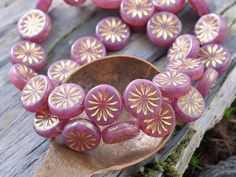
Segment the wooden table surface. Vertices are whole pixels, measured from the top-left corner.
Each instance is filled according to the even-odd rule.
[[[1,0],[0,3],[0,98],[0,177],[25,177],[32,176],[34,172],[41,163],[50,143],[49,140],[39,137],[34,131],[32,126],[34,114],[28,112],[23,109],[20,103],[20,92],[10,84],[7,78],[8,71],[11,66],[8,56],[9,50],[14,43],[20,39],[17,33],[16,24],[19,17],[27,11],[34,8],[36,1],[24,0]],[[138,170],[140,166],[151,161],[154,157],[158,157],[162,160],[166,159],[170,153],[176,149],[189,131],[194,130],[193,136],[181,154],[175,166],[178,171],[182,174],[186,168],[191,156],[200,143],[204,133],[222,119],[225,108],[231,104],[235,97],[236,91],[236,84],[235,80],[236,76],[235,60],[236,52],[236,0],[208,0],[210,4],[212,11],[222,15],[228,20],[229,34],[225,42],[225,46],[229,48],[233,57],[233,62],[229,71],[223,75],[207,100],[207,110],[200,120],[192,124],[184,126],[182,130],[178,131],[166,145],[164,149],[153,157],[142,163],[125,169],[124,170],[111,172],[107,174],[97,175],[98,176],[117,177],[128,176]],[[62,0],[54,0],[49,14],[53,21],[53,30],[49,38],[43,44],[48,53],[48,65],[57,59],[69,58],[70,45],[78,38],[87,35],[94,35],[95,26],[99,20],[106,16],[113,15],[118,15],[118,11],[106,11],[96,8],[89,2],[84,6],[78,9],[70,7],[62,2]],[[154,46],[147,39],[146,35],[139,33],[132,34],[131,43],[123,50],[114,54],[123,54],[136,56],[147,60],[152,63],[162,71],[166,63],[166,49]],[[198,18],[191,10],[187,4],[185,8],[179,15],[183,23],[183,33],[192,33],[194,24]],[[162,176],[162,172],[157,172],[156,176]],[[45,73],[46,69],[41,73]]]

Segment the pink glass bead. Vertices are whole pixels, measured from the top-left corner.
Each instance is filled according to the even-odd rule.
[[[160,12],[155,14],[149,19],[147,27],[147,34],[150,41],[154,44],[158,46],[169,47],[176,39],[180,34],[182,29],[182,25],[181,22],[177,16],[171,13],[167,12]]]
[[[215,44],[206,44],[208,45],[204,45],[201,49],[198,58],[198,60],[202,61],[206,68],[212,67],[220,73],[222,73],[226,70],[227,70],[230,65],[232,60],[231,55],[228,49],[225,47],[221,45]]]
[[[129,123],[131,122],[123,122],[121,123],[117,123],[109,126],[104,129],[103,128],[102,134],[102,138],[104,142],[104,143],[108,144],[112,144],[119,143],[132,139],[139,135],[140,131],[138,127],[134,124]]]
[[[71,83],[67,83],[69,84],[64,84],[59,86],[55,88],[49,96],[48,101],[48,105],[50,109],[51,112],[59,117],[59,119],[69,119],[74,117],[80,114],[84,111],[84,101],[85,93],[84,91],[79,85]]]
[[[226,36],[227,32],[227,24],[224,18],[223,17],[213,13],[209,14],[208,14],[201,17],[196,24],[195,27],[194,31],[196,36],[199,40],[201,44],[202,45],[212,43],[222,43],[224,40]]]
[[[184,95],[189,92],[189,91],[191,87],[191,81],[189,77],[186,74],[174,71],[166,71],[156,75],[153,79],[153,82],[159,87],[163,94],[163,96],[173,98],[177,98]]]
[[[122,100],[119,91],[114,87],[110,85],[102,84],[104,85],[99,85],[90,90],[87,94],[85,100],[85,111],[88,117],[94,122],[99,125],[108,125],[112,123],[118,119],[122,111]]]
[[[85,119],[76,119],[78,120],[73,120],[68,123],[65,127],[62,133],[63,139],[64,144],[68,146],[71,149],[78,152],[85,152],[93,150],[99,145],[101,138],[101,131],[97,125],[89,120]]]
[[[200,118],[203,114],[205,110],[205,103],[204,99],[200,93],[199,94],[198,90],[193,87],[192,87],[189,92],[185,95],[177,99],[175,107],[176,114],[176,118],[182,121],[187,122],[191,122],[196,120]]]
[[[50,7],[52,3],[52,0],[37,0],[36,7],[36,9],[38,9],[42,11],[47,12]]]
[[[92,0],[93,3],[98,7],[105,9],[119,9],[120,7],[121,1],[123,0],[108,0],[110,1],[106,0]]]
[[[210,13],[210,9],[208,4],[206,0],[188,0],[189,3],[193,10],[198,16],[202,16]]]
[[[19,19],[18,24],[18,31],[20,35],[23,39],[38,43],[40,43],[44,41],[48,36],[52,28],[52,25],[50,17],[47,14],[40,10],[36,9],[32,10],[31,10],[26,13]]]
[[[65,60],[61,60],[57,61],[50,65],[47,72],[48,77],[53,81],[55,85],[59,85],[60,84],[71,75],[74,71],[78,69],[80,65],[75,62],[75,61],[68,59],[63,59]]]
[[[160,91],[158,87],[152,82],[148,80],[144,79],[137,79],[133,81],[126,87],[126,88],[124,92],[124,102],[126,106],[127,111],[135,117],[141,119],[151,117],[155,114],[161,109],[162,103],[162,96]]]
[[[63,121],[59,120],[57,116],[53,115],[48,108],[47,108],[43,110],[39,112],[38,111],[35,115],[34,122],[34,128],[37,134],[46,138],[54,138],[59,135],[62,131],[66,123],[66,121]]]
[[[120,7],[120,14],[123,20],[130,25],[134,27],[142,27],[147,24],[148,20],[152,15],[153,13],[155,8],[152,2],[152,0],[139,0],[141,1],[133,0],[122,0]]]
[[[20,41],[13,45],[10,51],[9,57],[10,56],[11,63],[16,64],[22,64],[27,66],[31,68],[36,71],[37,71],[41,69],[45,66],[46,62],[46,53],[44,49],[38,44],[32,42],[26,41]]]
[[[172,13],[176,13],[182,10],[185,4],[185,0],[153,0],[153,3],[155,6],[156,11],[167,11]]]
[[[33,77],[25,86],[22,91],[21,96],[21,101],[25,109],[30,112],[38,112],[42,110],[47,107],[47,100],[49,95],[54,88],[55,87],[54,85],[47,76],[42,75],[38,75],[38,76]]]
[[[183,73],[187,75],[192,80],[197,80],[201,78],[204,72],[204,66],[202,62],[196,59],[188,58],[181,58],[183,59],[174,60],[170,62],[169,63],[166,68],[166,70],[171,71],[175,71]]]
[[[169,61],[181,59],[186,58],[197,58],[198,55],[200,50],[200,44],[198,40],[195,36],[189,34],[186,34],[179,36],[172,45],[170,49],[168,51],[167,58]]]
[[[201,93],[204,98],[206,98],[210,92],[211,90],[215,85],[218,79],[219,74],[216,70],[212,68],[208,68],[205,72],[203,76],[199,82],[197,84],[197,90]]]
[[[87,1],[85,0],[64,0],[64,2],[71,6],[79,7],[85,3]]]
[[[170,104],[163,102],[161,110],[153,116],[145,119],[140,120],[139,122],[141,130],[146,134],[153,137],[164,137],[172,132],[175,127],[176,123],[175,118],[175,114],[173,109]]]
[[[122,21],[123,20],[118,17],[109,17],[105,18],[98,23],[96,27],[96,33],[97,37],[101,40],[109,52],[110,51],[115,51],[123,49],[128,43],[130,39],[130,31],[129,26]]]
[[[20,64],[17,64],[13,65],[10,69],[8,74],[8,78],[14,86],[21,90],[22,90],[27,83],[30,79],[37,75],[37,73],[35,71],[28,67],[24,65]]]
[[[78,63],[81,65],[92,62],[105,56],[106,56],[106,49],[104,45],[101,41],[94,37],[88,36],[80,38],[74,42],[71,48],[71,58],[72,58]]]

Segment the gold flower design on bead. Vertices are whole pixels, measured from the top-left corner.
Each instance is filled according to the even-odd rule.
[[[14,51],[14,55],[17,57],[15,58],[22,61],[22,62],[31,64],[35,63],[39,63],[44,57],[44,52],[41,47],[40,48],[37,44],[26,41],[24,42],[22,42]]]
[[[158,101],[160,98],[156,96],[156,93],[159,92],[150,85],[145,86],[144,82],[143,84],[142,82],[139,87],[139,85],[135,85],[134,89],[129,91],[129,92],[131,95],[132,96],[128,99],[129,103],[130,101],[131,109],[136,109],[137,114],[138,113],[142,112],[146,116],[149,110],[151,113],[155,113],[154,112],[155,107],[158,107]]]
[[[158,79],[159,83],[162,85],[172,86],[183,85],[187,82],[187,78],[182,73],[174,72],[176,71],[170,72],[168,71],[164,73],[160,73]]]
[[[42,14],[43,13],[37,10],[35,10],[28,13],[24,16],[20,22],[19,26],[19,30],[24,36],[31,37],[37,35],[41,32],[45,25],[45,16]]]
[[[124,11],[128,14],[126,15],[131,15],[134,19],[134,17],[143,18],[144,16],[148,16],[152,11],[153,10],[152,7],[152,2],[149,0],[127,0],[126,2],[125,0],[124,7]]]
[[[72,107],[82,98],[81,91],[76,86],[68,85],[63,86],[65,87],[60,86],[54,90],[54,94],[52,95],[51,96],[51,102],[53,106],[57,108],[61,108],[63,109]]]
[[[211,44],[206,47],[206,49],[201,48],[201,53],[198,58],[199,60],[203,62],[206,67],[215,67],[219,64],[222,64],[224,60],[228,59],[227,58],[227,53],[222,46],[220,46],[216,44]]]
[[[92,94],[92,99],[88,100],[88,103],[90,103],[90,107],[88,107],[88,110],[94,112],[90,115],[93,117],[96,117],[97,121],[102,121],[100,120],[108,121],[108,118],[115,118],[114,116],[114,112],[118,111],[117,107],[118,101],[113,101],[114,97],[114,94],[108,94],[107,90],[103,91],[102,91],[99,89],[97,93],[98,94]]]
[[[38,78],[34,78],[27,83],[22,92],[21,100],[27,105],[31,105],[34,104],[40,100],[43,96],[46,90],[47,85],[45,80],[43,78],[37,77]]]
[[[113,17],[115,18],[110,18],[106,19],[104,23],[100,26],[99,31],[101,38],[102,38],[106,41],[111,41],[112,43],[117,42],[121,42],[123,38],[124,39],[127,38],[128,34],[128,30],[126,25],[121,19],[117,18]]]
[[[32,69],[27,67],[24,65],[18,64],[16,68],[18,71],[26,80],[30,80],[32,78],[38,74],[32,70]]]
[[[197,90],[193,89],[192,89],[184,96],[183,96],[178,99],[178,104],[187,115],[192,116],[198,116],[200,112],[201,113],[205,106],[203,100],[202,96],[200,94]]]
[[[168,56],[169,60],[176,60],[186,57],[187,53],[188,54],[190,46],[191,46],[191,42],[188,40],[184,38],[180,37],[181,38],[177,38],[177,39],[173,44],[169,51]]]
[[[178,70],[183,69],[193,69],[199,66],[201,61],[190,59],[186,58],[182,58],[182,59],[175,60],[170,62],[168,66],[172,69]]]
[[[179,30],[180,27],[178,22],[173,16],[165,14],[159,14],[161,15],[156,15],[151,18],[150,24],[150,28],[153,34],[156,35],[157,38],[161,38],[161,37],[166,40],[166,39],[174,37],[174,35],[178,34]]]
[[[79,130],[75,131],[77,132],[71,132],[67,135],[66,140],[67,145],[77,151],[85,151],[93,149],[93,148],[96,144],[96,140],[93,136],[93,135],[87,132],[83,132]]]
[[[165,6],[174,5],[176,2],[176,0],[154,0],[155,3],[161,5],[161,6]]]

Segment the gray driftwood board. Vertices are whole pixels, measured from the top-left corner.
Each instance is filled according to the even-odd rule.
[[[40,164],[47,151],[50,142],[36,135],[32,127],[33,114],[27,112],[22,108],[19,100],[20,96],[20,92],[11,85],[7,79],[7,73],[11,65],[8,58],[8,53],[11,45],[20,39],[17,33],[16,26],[16,22],[21,15],[28,10],[34,8],[35,1],[15,0],[1,0],[0,5],[0,88],[0,177],[25,177],[32,176],[34,172]],[[229,34],[225,44],[230,50],[234,59],[231,67],[229,71],[221,76],[220,80],[212,92],[207,101],[208,106],[207,110],[201,119],[193,124],[187,125],[181,130],[175,133],[171,140],[167,143],[163,150],[151,158],[137,165],[118,171],[111,172],[107,174],[96,175],[102,177],[124,177],[134,173],[141,166],[151,161],[156,157],[158,157],[163,160],[178,146],[189,130],[194,130],[193,136],[182,153],[176,164],[177,170],[182,174],[187,166],[191,156],[200,143],[204,133],[222,119],[223,113],[226,107],[230,105],[235,97],[236,91],[236,84],[235,80],[236,76],[235,60],[236,54],[236,12],[236,0],[208,0],[211,6],[212,11],[221,14],[227,18],[229,29]],[[49,64],[55,60],[69,57],[69,49],[74,40],[85,35],[94,35],[94,31],[96,23],[105,16],[119,14],[115,11],[104,11],[96,8],[89,2],[83,7],[79,9],[69,7],[60,0],[54,0],[52,8],[50,10],[50,15],[53,20],[53,31],[49,38],[43,45],[49,53],[48,60]],[[167,50],[155,46],[149,43],[145,35],[140,33],[132,35],[130,44],[124,49],[115,54],[126,54],[140,57],[152,62],[161,70],[164,68],[166,62],[165,55]],[[187,5],[184,10],[179,15],[184,25],[183,33],[192,33],[194,23],[197,21],[197,15],[196,17]],[[162,176],[162,172],[157,172],[157,176]]]

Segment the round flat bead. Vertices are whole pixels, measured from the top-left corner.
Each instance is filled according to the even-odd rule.
[[[112,144],[119,143],[132,139],[139,135],[140,131],[138,126],[129,122],[123,122],[121,123],[117,123],[109,126],[104,129],[103,128],[102,134],[102,138],[104,142],[104,143],[108,144]]]
[[[51,113],[49,109],[47,108],[43,110],[39,112],[38,111],[35,115],[34,122],[34,128],[37,134],[38,134],[43,137],[48,138],[54,138],[59,135],[62,131],[66,123],[66,121],[63,121],[59,120],[57,116]]]
[[[152,82],[148,80],[144,79],[137,79],[133,81],[126,87],[126,88],[124,92],[124,102],[126,106],[127,111],[135,117],[141,119],[151,117],[155,114],[161,109],[162,103],[162,96],[160,91],[158,87]]]
[[[147,34],[150,41],[154,44],[158,46],[169,47],[176,39],[180,34],[182,29],[182,25],[181,22],[177,16],[171,13],[167,12],[160,12],[155,14],[149,19],[147,27]]]
[[[47,107],[47,103],[48,97],[51,92],[54,88],[54,85],[47,76],[42,75],[38,75],[38,76],[33,77],[25,86],[22,91],[21,96],[21,101],[25,109],[30,112],[38,112],[42,110]]]
[[[92,62],[105,56],[106,56],[106,49],[104,45],[101,41],[94,37],[88,36],[80,38],[74,42],[71,48],[71,58],[72,58],[78,63],[81,65]]]
[[[121,1],[123,0],[108,0],[110,1],[104,0],[92,0],[93,3],[98,7],[105,9],[119,9],[120,7]]]
[[[196,24],[195,27],[194,31],[196,36],[199,40],[201,44],[202,45],[212,43],[222,43],[224,40],[226,36],[227,32],[227,24],[224,18],[223,17],[213,13],[209,14],[208,14],[201,17]]]
[[[48,105],[50,109],[51,112],[56,115],[61,119],[69,119],[74,117],[80,114],[84,111],[84,101],[85,93],[84,91],[79,85],[71,83],[67,83],[69,84],[64,84],[57,87],[53,90],[49,96],[48,101]]]
[[[169,61],[181,59],[186,58],[197,58],[198,55],[200,50],[200,44],[198,40],[195,36],[189,34],[186,34],[179,36],[172,45],[170,49],[168,51],[167,58]]]
[[[215,85],[218,79],[219,74],[216,70],[212,68],[208,68],[205,72],[202,78],[198,81],[197,85],[197,89],[201,94],[204,98],[206,98],[210,92],[211,90]]]
[[[202,16],[210,13],[210,9],[208,4],[206,0],[188,0],[189,3],[193,10],[198,16]]]
[[[185,4],[185,0],[153,0],[153,3],[155,6],[156,11],[167,11],[172,13],[176,13],[182,10]]]
[[[229,66],[232,60],[231,55],[228,49],[221,45],[215,44],[206,44],[208,45],[204,45],[201,49],[198,58],[198,60],[202,61],[206,68],[213,68],[219,72],[220,73],[221,73],[228,69]]]
[[[40,10],[36,9],[29,11],[26,13],[19,19],[18,24],[18,31],[20,35],[23,39],[38,43],[40,43],[44,41],[48,36],[51,30],[52,26],[50,17],[47,14]]]
[[[74,71],[78,69],[80,65],[75,62],[75,61],[69,59],[65,59],[63,60],[59,60],[50,65],[47,72],[48,77],[53,81],[55,85],[59,85],[60,84],[71,75]]]
[[[78,120],[73,120],[66,125],[62,133],[63,139],[64,144],[68,146],[69,148],[78,152],[84,152],[93,150],[99,145],[101,138],[101,131],[97,125],[89,120],[85,119],[76,119]]]
[[[182,121],[187,122],[191,122],[196,120],[200,118],[203,114],[205,110],[205,103],[204,99],[200,93],[199,94],[198,90],[193,87],[192,87],[189,92],[185,95],[179,98],[178,99],[175,104],[176,118]]]
[[[139,0],[141,1],[133,0],[122,0],[120,7],[120,14],[123,20],[130,25],[136,27],[141,27],[147,24],[148,20],[152,15],[154,11],[155,8],[153,2],[152,4],[152,0]]]
[[[118,119],[122,111],[122,101],[121,96],[118,90],[114,87],[110,85],[102,84],[104,85],[99,85],[90,90],[87,94],[85,98],[85,111],[88,117],[94,122],[99,125],[109,125]]]
[[[42,11],[47,12],[50,7],[52,3],[52,0],[37,0],[36,7],[36,9],[38,9]]]
[[[37,73],[35,71],[28,67],[24,65],[20,64],[17,64],[13,65],[10,69],[8,74],[8,78],[14,86],[21,90],[22,90],[27,83],[30,79],[37,75]]]
[[[41,69],[45,66],[46,62],[46,53],[44,49],[38,44],[32,42],[26,41],[20,41],[13,45],[10,51],[9,55],[10,57],[11,63],[16,64],[22,64],[27,66],[33,69],[33,70],[37,71]]]
[[[154,84],[155,84],[159,87],[163,94],[163,96],[173,98],[177,98],[184,95],[189,92],[189,91],[191,87],[191,81],[189,77],[186,74],[174,71],[166,71],[156,75],[153,79]]]
[[[145,119],[139,120],[139,124],[142,131],[146,134],[153,137],[164,137],[171,133],[175,127],[176,123],[175,118],[175,114],[173,109],[170,104],[163,102],[161,110],[158,113],[151,117]]]
[[[202,62],[196,59],[188,58],[181,58],[183,59],[174,60],[168,63],[166,70],[170,71],[174,71],[183,73],[187,75],[192,80],[196,80],[200,79],[203,75],[204,71],[204,66]]]
[[[123,49],[128,43],[129,42],[131,33],[130,32],[129,26],[122,21],[123,20],[118,17],[109,17],[105,18],[98,23],[96,27],[96,33],[97,37],[101,40],[109,52],[110,51],[115,51]]]
[[[71,6],[79,7],[83,5],[86,1],[87,0],[64,0],[64,2]]]

